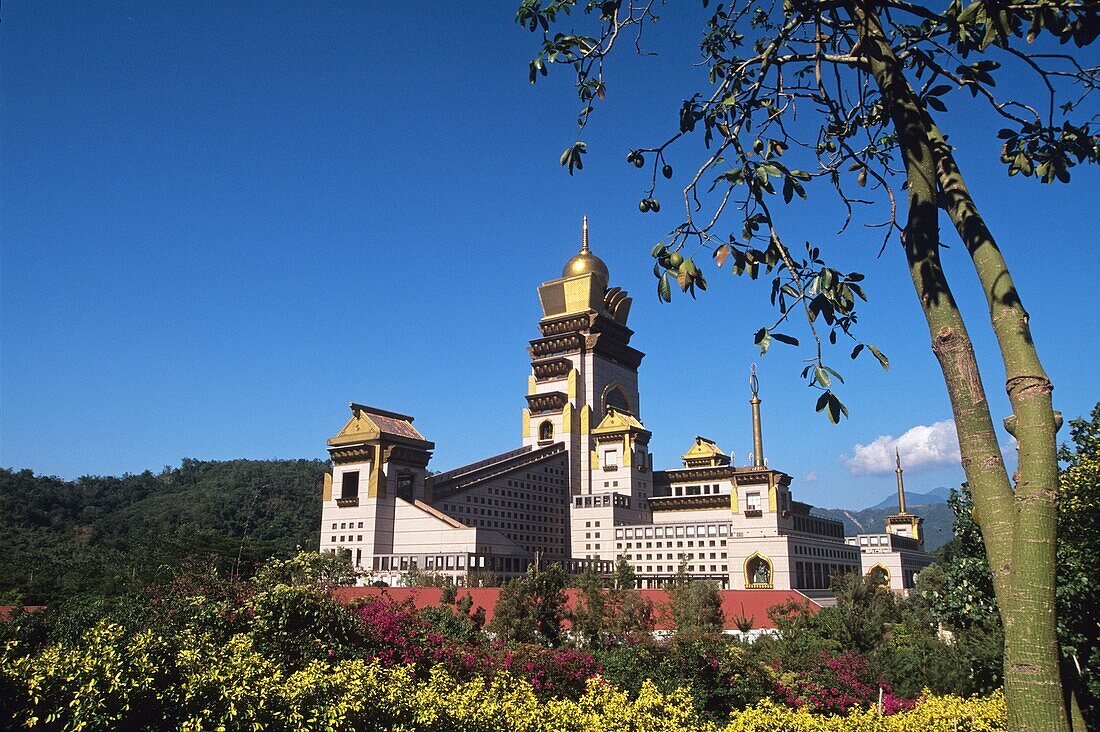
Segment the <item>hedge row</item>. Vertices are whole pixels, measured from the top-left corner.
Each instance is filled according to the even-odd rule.
[[[150,630],[129,636],[119,625],[103,622],[90,629],[76,647],[53,645],[32,653],[15,641],[8,642],[0,655],[0,706],[11,710],[18,728],[53,730],[179,729],[184,730],[468,730],[489,732],[551,730],[578,732],[654,731],[763,732],[826,730],[837,732],[992,732],[1005,729],[1004,700],[1000,693],[984,698],[924,697],[914,709],[883,718],[868,709],[841,716],[822,716],[766,702],[734,714],[725,728],[697,718],[687,690],[663,695],[648,681],[634,697],[594,677],[580,699],[540,700],[528,682],[503,673],[490,680],[456,681],[438,666],[427,679],[418,679],[412,666],[383,667],[375,660],[312,661],[290,674],[256,650],[247,636],[238,634],[222,645],[205,636],[167,639]]]

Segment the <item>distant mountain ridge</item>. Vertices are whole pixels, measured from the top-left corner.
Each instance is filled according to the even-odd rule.
[[[951,491],[946,487],[939,487],[925,493],[906,492],[907,512],[924,517],[925,550],[931,552],[954,538],[953,527],[954,515],[946,503]],[[898,497],[894,492],[872,507],[856,511],[839,508],[812,508],[812,515],[836,519],[843,522],[847,536],[863,533],[880,533],[885,531],[885,517],[898,512]]]

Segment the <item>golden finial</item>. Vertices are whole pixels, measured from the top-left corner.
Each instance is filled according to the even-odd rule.
[[[590,251],[589,246],[587,215],[582,220],[582,246],[580,252],[570,259],[563,270],[563,277],[573,277],[586,274],[594,274],[602,279],[605,288],[609,280],[609,274],[605,263]]]

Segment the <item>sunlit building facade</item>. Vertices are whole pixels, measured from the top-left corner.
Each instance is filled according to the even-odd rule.
[[[682,467],[656,471],[648,448],[651,433],[643,421],[637,373],[644,354],[633,347],[628,320],[632,299],[623,289],[611,286],[607,265],[590,250],[586,222],[580,251],[566,263],[561,276],[537,288],[542,311],[538,337],[530,341],[531,372],[521,418],[521,444],[517,449],[435,475],[426,470],[434,445],[417,430],[410,416],[353,403],[351,418],[328,443],[334,471],[325,480],[320,550],[350,554],[365,583],[401,584],[411,571],[448,575],[460,583],[517,577],[533,562],[562,562],[575,572],[588,563],[608,573],[621,556],[631,564],[642,587],[662,587],[683,571],[693,577],[712,580],[724,588],[798,590],[810,595],[827,593],[831,575],[872,569],[899,591],[911,585],[912,575],[926,564],[919,520],[902,510],[888,522],[885,544],[868,536],[845,538],[841,522],[811,515],[810,506],[793,499],[790,476],[769,466],[764,456],[761,405],[755,374],[751,377],[749,401],[754,443],[746,465],[739,465],[712,440],[696,435],[682,458]]]

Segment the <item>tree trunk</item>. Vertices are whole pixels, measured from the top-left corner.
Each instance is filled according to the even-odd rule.
[[[1031,686],[1045,685],[1052,687],[1043,696],[1062,698],[1055,619],[1055,594],[1058,473],[1056,433],[1061,420],[1054,410],[1051,399],[1052,385],[1040,363],[1028,324],[1028,317],[998,246],[974,203],[950,148],[937,127],[929,120],[928,125],[937,163],[937,172],[946,210],[971,257],[987,300],[991,323],[1001,351],[1006,372],[1006,387],[1014,415],[1005,423],[1020,445],[1020,458],[1014,504],[1017,515],[1011,561],[1012,605],[1001,614],[1006,630],[1006,677],[1035,677]]]
[[[1053,526],[1041,506],[1050,502],[1042,486],[1056,487],[1057,464],[1054,460],[1053,480],[1046,482],[1044,434],[1048,434],[1053,449],[1054,421],[1042,415],[1043,387],[1033,379],[1037,357],[1030,361],[1012,337],[999,342],[1006,364],[1013,363],[1008,389],[1017,415],[1016,432],[1028,434],[1027,446],[1021,439],[1020,497],[1015,500],[1003,461],[973,349],[960,312],[950,290],[939,259],[938,201],[939,179],[929,121],[883,31],[873,3],[857,0],[850,5],[863,52],[895,127],[906,168],[909,205],[903,243],[913,283],[928,324],[934,353],[938,357],[952,405],[964,468],[975,502],[975,518],[981,527],[1005,630],[1006,647],[1005,686],[1010,728],[1014,732],[1069,732],[1061,691],[1056,644],[1051,648],[1053,625]],[[1020,322],[999,308],[994,319],[999,339],[1004,331],[1026,329],[1026,314]],[[995,264],[978,266],[998,284]],[[989,247],[979,247],[985,264]],[[1050,587],[1044,584],[1049,569]],[[1001,260],[1001,274],[1008,275]]]

